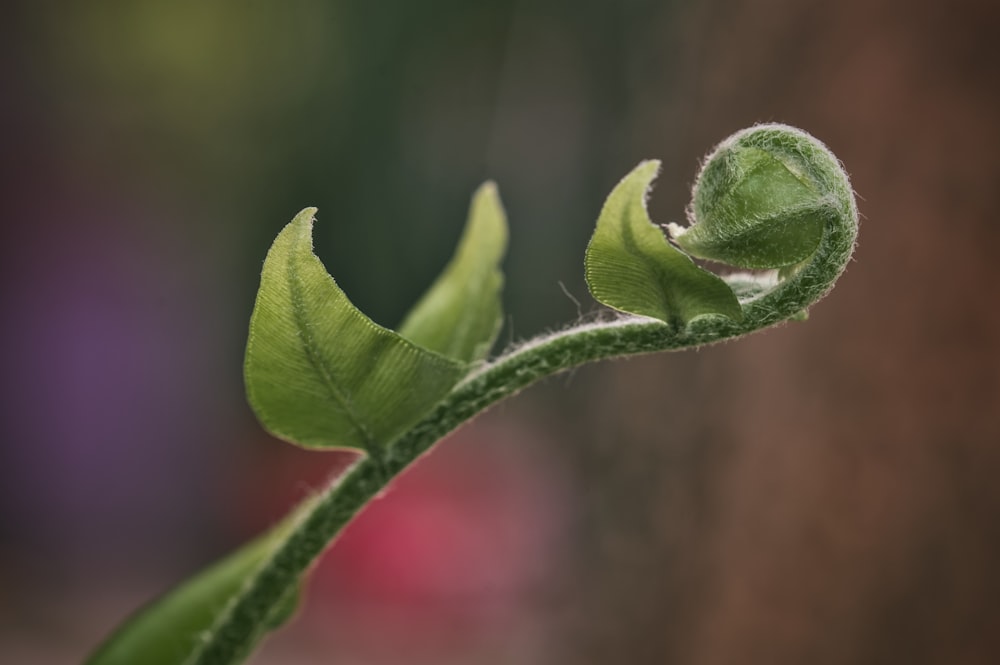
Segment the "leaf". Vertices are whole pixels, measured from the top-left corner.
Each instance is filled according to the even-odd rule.
[[[486,182],[474,194],[466,226],[452,259],[432,286],[408,314],[398,331],[400,335],[425,348],[462,362],[473,362],[485,360],[502,325],[502,308],[500,297],[504,279],[499,266],[505,253],[507,242],[506,218],[494,183]]]
[[[353,305],[313,253],[311,233],[315,208],[304,209],[276,238],[265,260],[259,292],[251,319],[244,371],[249,401],[263,425],[276,436],[307,447],[349,447],[375,452],[411,425],[445,395],[466,372],[466,365],[422,348],[388,329],[376,324]]]
[[[303,509],[308,507],[304,505],[273,529],[190,579],[139,611],[127,621],[86,661],[85,665],[180,665],[188,659],[202,635],[211,628],[230,600],[241,591],[249,577],[257,570],[284,539]],[[289,595],[288,601],[275,608],[271,618],[271,629],[282,623],[295,611],[298,593]]]
[[[621,311],[655,318],[665,322],[685,324],[696,317],[707,314],[721,314],[736,320],[742,319],[742,309],[734,293],[720,277],[695,265],[689,257],[669,243],[660,229],[652,224],[645,206],[646,196],[659,169],[659,161],[643,161],[615,187],[602,208],[595,231],[588,246],[585,259],[586,280],[591,293],[599,302]]]
[[[827,195],[826,180],[815,173],[817,159],[825,149],[812,138],[799,130],[773,125],[756,127],[736,134],[720,144],[706,160],[695,187],[691,210],[691,225],[686,228],[671,224],[670,229],[676,244],[691,255],[749,269],[783,268],[803,262],[815,253],[825,227],[837,211],[835,200]]]

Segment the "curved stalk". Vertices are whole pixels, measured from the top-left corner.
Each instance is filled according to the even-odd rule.
[[[332,482],[304,513],[291,533],[225,612],[188,661],[192,665],[228,665],[242,661],[271,626],[275,609],[296,589],[303,575],[350,520],[398,474],[445,436],[497,402],[546,377],[589,362],[618,357],[696,347],[742,336],[797,317],[829,291],[850,260],[857,231],[857,214],[829,216],[818,246],[810,260],[772,290],[742,302],[744,318],[738,322],[721,315],[702,316],[682,327],[643,317],[627,316],[611,321],[576,326],[524,343],[487,364],[457,385],[425,418],[391,444],[380,461],[365,456]]]

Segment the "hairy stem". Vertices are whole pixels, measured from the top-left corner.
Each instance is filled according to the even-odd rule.
[[[734,193],[752,198],[755,208],[750,221],[793,219],[807,230],[788,242],[769,235],[767,243],[752,247],[745,266],[779,268],[785,280],[761,294],[744,297],[739,303],[742,317],[719,314],[695,315],[684,323],[671,316],[660,320],[630,315],[611,321],[578,325],[519,346],[469,374],[419,422],[389,445],[379,458],[363,457],[338,478],[320,495],[301,508],[291,533],[225,610],[186,663],[190,665],[230,665],[242,661],[279,616],[283,603],[297,588],[307,570],[346,524],[397,475],[443,437],[497,402],[546,377],[592,361],[639,354],[696,347],[741,336],[800,316],[831,289],[851,258],[857,233],[857,212],[848,180],[832,153],[800,131],[782,126],[762,126],[736,134],[721,144],[703,168],[695,194],[695,213],[705,217],[704,230],[695,230],[687,241],[706,258],[723,259],[745,251],[742,221],[727,219],[729,208],[718,203]],[[820,229],[818,247],[800,266],[801,249],[813,245],[812,229]],[[762,174],[782,180],[773,190],[758,178]],[[731,285],[747,281],[746,277],[733,276]],[[621,306],[613,291],[611,306]]]
[[[704,316],[684,326],[673,326],[651,319],[629,316],[612,321],[581,325],[533,340],[503,355],[471,374],[424,418],[389,447],[383,459],[362,458],[341,475],[308,508],[293,531],[223,615],[188,662],[194,665],[231,665],[244,659],[268,628],[276,608],[297,587],[303,575],[347,523],[399,473],[443,437],[495,403],[548,376],[596,360],[699,346],[741,336],[794,317],[825,295],[850,259],[856,232],[853,223],[833,223],[825,229],[819,246],[809,263],[788,280],[763,295],[743,303],[744,318],[739,323],[722,316]]]

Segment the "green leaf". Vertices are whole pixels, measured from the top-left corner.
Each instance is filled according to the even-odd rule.
[[[275,528],[185,582],[139,611],[126,622],[86,661],[85,665],[180,665],[186,661],[203,635],[210,630],[218,617],[228,604],[243,588],[248,578],[259,569],[296,523],[301,511],[311,507],[304,505]],[[298,593],[291,593],[285,602],[275,608],[270,619],[272,629],[289,618],[297,605]]]
[[[487,181],[474,194],[466,226],[452,259],[432,286],[408,314],[398,331],[400,335],[423,347],[462,362],[484,361],[502,325],[502,307],[500,297],[504,279],[499,266],[506,251],[507,239],[506,219],[495,184]]]
[[[708,314],[721,314],[736,320],[742,319],[742,309],[734,293],[721,278],[695,265],[687,255],[669,244],[661,229],[652,224],[645,206],[646,196],[659,169],[659,161],[651,160],[641,163],[619,183],[609,196],[600,214],[595,231],[588,246],[585,259],[586,278],[590,291],[599,302],[621,311],[655,318],[668,323],[685,324],[696,317]]]
[[[804,132],[787,126],[774,124],[757,126],[738,132],[718,145],[706,159],[694,189],[689,228],[670,224],[670,231],[677,245],[693,256],[723,262],[733,266],[752,269],[786,268],[802,263],[816,252],[825,227],[844,212],[842,202],[846,197],[849,209],[851,196],[843,192],[842,172],[836,159],[822,143]]]
[[[351,303],[312,251],[312,230],[315,208],[304,209],[276,238],[265,261],[258,295],[251,319],[244,372],[249,401],[263,425],[276,436],[307,447],[342,447],[363,449],[373,454],[414,423],[450,390],[467,371],[466,365],[422,348],[394,332],[374,323]]]

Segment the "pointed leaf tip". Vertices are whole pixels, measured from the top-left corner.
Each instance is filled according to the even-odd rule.
[[[500,266],[506,252],[508,236],[506,217],[495,182],[487,181],[478,188],[472,198],[465,228],[452,258],[441,274],[404,320],[399,329],[400,335],[421,346],[461,362],[469,363],[485,360],[503,323],[501,296],[504,279]]]
[[[464,365],[418,346],[372,321],[352,304],[312,251],[312,227],[315,208],[306,208],[277,236],[265,260],[258,296],[251,319],[244,372],[249,401],[264,426],[276,436],[307,447],[345,447],[369,450],[388,443],[442,398],[466,371]]]
[[[719,314],[738,320],[742,318],[742,309],[734,293],[721,278],[695,265],[689,257],[668,242],[662,230],[653,224],[646,209],[646,199],[660,168],[659,160],[648,160],[641,163],[618,184],[606,200],[586,252],[585,263],[586,280],[593,296],[601,303],[624,312],[651,317],[669,323],[685,324],[697,316]]]

